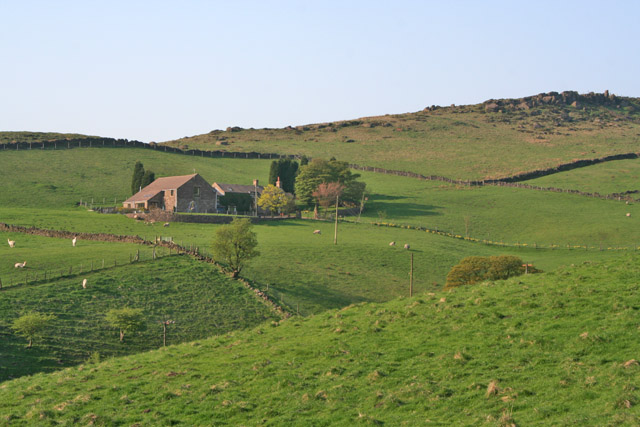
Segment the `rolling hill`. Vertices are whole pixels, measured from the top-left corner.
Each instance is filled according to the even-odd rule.
[[[362,165],[415,172],[425,175],[439,175],[459,179],[488,179],[501,178],[535,170],[550,168],[579,159],[593,159],[621,153],[637,152],[640,139],[640,100],[611,94],[581,94],[567,91],[561,93],[553,92],[517,99],[490,100],[476,105],[441,107],[432,106],[418,112],[371,117],[326,123],[304,125],[279,129],[245,129],[234,127],[162,143],[187,149],[222,150],[233,152],[255,151],[327,158],[333,156],[339,159]]]
[[[0,412],[9,425],[44,423],[115,425],[149,424],[234,425],[542,425],[636,425],[640,422],[638,313],[638,257],[627,257],[604,265],[588,263],[547,273],[399,299],[383,304],[360,304],[306,318],[295,317],[244,331],[154,351],[10,381],[0,384]]]

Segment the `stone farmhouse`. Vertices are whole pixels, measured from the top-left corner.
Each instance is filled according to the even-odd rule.
[[[122,203],[125,208],[149,210],[155,208],[176,212],[211,213],[215,213],[217,208],[217,194],[213,187],[197,173],[192,175],[176,176],[159,178]]]

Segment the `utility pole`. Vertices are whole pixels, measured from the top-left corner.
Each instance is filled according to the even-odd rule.
[[[337,245],[337,239],[338,219],[338,205],[339,195],[336,195],[336,202],[335,221],[334,240],[334,245]]]
[[[413,272],[414,260],[413,253],[411,253],[410,272],[410,277],[409,296],[412,297],[413,291]]]

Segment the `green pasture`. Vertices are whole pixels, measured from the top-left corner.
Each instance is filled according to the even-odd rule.
[[[36,281],[44,281],[45,277],[49,279],[71,274],[86,273],[91,271],[130,263],[136,255],[142,260],[150,260],[153,256],[153,249],[148,246],[127,243],[78,240],[75,248],[70,239],[52,238],[19,233],[0,232],[0,278],[4,287]],[[164,248],[158,248],[156,252],[158,258],[169,254],[168,250]],[[14,264],[27,261],[25,268],[15,268]],[[14,249],[9,247],[7,240],[11,240],[16,242]]]
[[[304,315],[363,301],[384,301],[408,294],[408,281],[410,253],[414,253],[415,285],[416,292],[438,289],[443,285],[448,271],[465,256],[515,254],[547,271],[562,265],[591,260],[609,259],[618,256],[619,251],[575,248],[537,249],[530,247],[501,247],[404,228],[378,227],[366,223],[356,224],[345,222],[339,224],[338,246],[333,244],[333,222],[302,220],[282,220],[278,221],[264,221],[254,227],[258,237],[260,256],[251,261],[241,275],[247,278],[269,294],[292,310],[298,310]],[[210,254],[213,237],[218,225],[206,224],[172,223],[169,228],[158,224],[146,224],[115,214],[100,214],[79,209],[72,211],[73,216],[64,211],[39,211],[31,217],[26,217],[21,209],[2,212],[9,218],[8,222],[56,229],[138,235],[151,241],[156,236],[172,237],[173,241],[184,246],[198,247],[202,253]],[[403,249],[404,243],[410,244],[411,252]],[[312,234],[315,229],[321,229],[321,235]],[[397,242],[395,247],[388,246],[391,241]]]
[[[3,191],[0,197],[3,206],[34,208],[69,208],[80,202],[97,205],[114,206],[114,199],[117,206],[122,206],[122,202],[131,195],[131,182],[134,164],[138,161],[142,162],[146,170],[151,170],[155,172],[156,177],[191,174],[197,172],[209,182],[227,182],[239,184],[251,184],[254,178],[267,184],[270,160],[254,160],[249,163],[245,160],[237,159],[215,159],[173,154],[155,150],[136,148],[75,148],[70,150],[14,150],[0,151],[0,179],[3,184]]]
[[[527,184],[543,187],[549,187],[578,190],[583,192],[604,194],[619,193],[640,189],[640,159],[627,159],[607,162],[576,169],[526,181]],[[640,195],[630,195],[636,199]]]
[[[251,327],[264,321],[278,319],[271,310],[242,285],[219,273],[214,265],[196,261],[186,256],[173,256],[153,261],[149,261],[61,278],[38,284],[14,286],[0,291],[0,381],[42,371],[49,371],[83,362],[91,357],[109,358],[159,348],[163,342],[161,320],[175,320],[168,326],[167,341],[171,344],[213,336],[233,330]],[[15,335],[9,326],[22,313],[32,311],[53,314],[58,316],[52,327],[47,330],[45,339],[35,339],[33,349],[27,349],[25,339]],[[147,330],[126,336],[124,344],[119,342],[118,330],[112,328],[105,321],[104,316],[109,309],[122,307],[143,308]],[[68,256],[58,249],[60,264]],[[86,278],[88,282],[86,290],[82,288],[81,282]]]
[[[401,224],[418,225],[458,235],[499,242],[536,244],[541,245],[606,247],[617,246],[635,247],[640,246],[640,227],[636,224],[640,217],[638,206],[614,200],[605,200],[583,196],[509,187],[486,186],[480,187],[457,186],[437,181],[429,181],[372,173],[362,173],[362,180],[366,182],[369,199],[361,220]]]
[[[218,425],[636,425],[640,424],[640,367],[636,361],[640,347],[638,339],[638,258],[628,256],[605,265],[586,264],[553,272],[403,298],[382,304],[368,303],[331,311],[308,318],[297,317],[243,331],[145,353],[5,382],[0,387],[0,411],[9,425],[44,424],[153,425],[157,424]]]

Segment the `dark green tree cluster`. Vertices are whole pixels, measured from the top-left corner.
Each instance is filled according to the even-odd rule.
[[[133,194],[137,193],[140,189],[145,187],[151,183],[155,180],[155,175],[153,171],[149,170],[145,171],[143,164],[139,161],[137,161],[134,167],[134,172],[133,172],[131,192]]]
[[[464,285],[469,285],[488,280],[503,280],[515,276],[521,275],[525,273],[525,268],[522,259],[518,257],[509,255],[484,257],[480,256],[471,256],[463,259],[459,264],[454,266],[447,275],[445,289],[448,289]],[[527,273],[536,273],[541,271],[532,266],[528,266]]]
[[[281,159],[272,161],[269,176],[269,185],[275,185],[279,176],[281,183],[281,188],[286,192],[294,194],[296,177],[298,173],[299,165],[295,160],[289,159]]]
[[[296,197],[303,203],[309,206],[313,205],[315,201],[313,194],[318,188],[320,184],[334,183],[336,182],[342,184],[344,188],[341,198],[342,202],[353,204],[359,203],[366,187],[364,182],[356,181],[361,175],[352,173],[347,162],[337,160],[333,157],[331,160],[315,159],[311,160],[308,164],[301,166],[295,183]]]
[[[230,208],[235,206],[237,212],[247,212],[253,209],[253,199],[250,194],[238,193],[228,193],[224,196],[220,196],[218,199],[219,204],[226,208]]]

